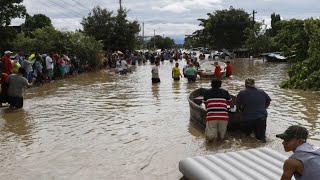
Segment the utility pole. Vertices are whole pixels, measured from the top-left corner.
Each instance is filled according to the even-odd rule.
[[[252,14],[253,16],[252,26],[254,26],[255,22],[255,13],[257,13],[257,11],[253,10]]]
[[[142,32],[142,50],[144,53],[144,21],[142,24],[142,29],[143,27]]]
[[[121,0],[119,0],[120,8],[121,11],[122,9],[122,4]]]
[[[155,48],[155,28],[154,30],[154,50]]]

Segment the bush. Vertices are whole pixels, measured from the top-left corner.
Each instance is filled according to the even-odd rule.
[[[99,56],[102,52],[103,47],[102,43],[98,42],[93,38],[79,32],[64,32],[58,31],[52,27],[48,26],[40,29],[36,29],[36,30],[32,32],[34,38],[26,37],[24,33],[19,34],[15,40],[13,44],[14,44],[15,49],[23,49],[27,52],[33,51],[37,51],[41,53],[59,52],[59,53],[67,51],[72,54],[75,54],[80,60],[80,65],[89,65],[93,68],[96,69],[100,67],[102,62]]]

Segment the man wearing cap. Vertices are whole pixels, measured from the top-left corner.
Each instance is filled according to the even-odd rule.
[[[237,112],[242,111],[242,129],[248,137],[253,131],[256,138],[262,142],[266,142],[266,138],[265,131],[266,133],[267,108],[269,107],[271,99],[267,93],[262,90],[255,87],[255,83],[254,79],[248,78],[245,81],[245,89],[240,91],[237,96]]]
[[[12,52],[8,50],[9,51],[5,51],[1,61],[2,62],[1,66],[2,68],[2,72],[8,74],[8,75],[12,74],[13,68],[13,67],[10,57],[12,54]]]
[[[284,163],[283,168],[283,172],[281,180],[290,180],[294,174],[296,180],[318,180],[320,177],[320,148],[306,142],[308,137],[308,133],[307,129],[301,126],[297,125],[292,125],[283,133],[275,135],[277,137],[283,139],[283,147],[286,152],[292,151],[294,154],[289,157]]]

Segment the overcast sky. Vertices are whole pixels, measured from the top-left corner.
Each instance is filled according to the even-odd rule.
[[[320,18],[320,9],[319,0],[122,0],[122,6],[128,10],[128,20],[136,20],[140,23],[144,22],[144,28],[145,36],[151,36],[154,32],[158,35],[162,35],[171,37],[179,41],[184,38],[184,34],[192,34],[195,30],[200,29],[198,18],[207,18],[207,13],[212,13],[216,10],[227,9],[231,6],[244,9],[247,13],[252,13],[253,10],[257,11],[255,17],[257,21],[265,20],[265,24],[270,24],[270,15],[274,12],[280,15],[282,19],[291,19],[293,18],[302,19],[310,17]],[[80,22],[84,16],[87,16],[94,6],[98,5],[110,11],[116,11],[119,7],[119,0],[24,0],[23,4],[26,6],[28,13],[32,15],[41,13],[51,18],[53,24],[57,29],[64,30],[73,30],[81,28]],[[17,20],[13,21],[13,25],[21,24],[22,20]]]

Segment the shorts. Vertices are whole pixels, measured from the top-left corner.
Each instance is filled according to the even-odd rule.
[[[158,78],[152,78],[152,83],[160,83],[160,79]]]
[[[174,81],[180,81],[180,77],[176,77],[172,79],[174,79]]]
[[[196,80],[196,76],[194,75],[188,75],[188,81],[191,82],[195,82]]]
[[[23,98],[21,97],[14,97],[8,96],[8,103],[12,106],[16,108],[22,108],[23,106]]]

